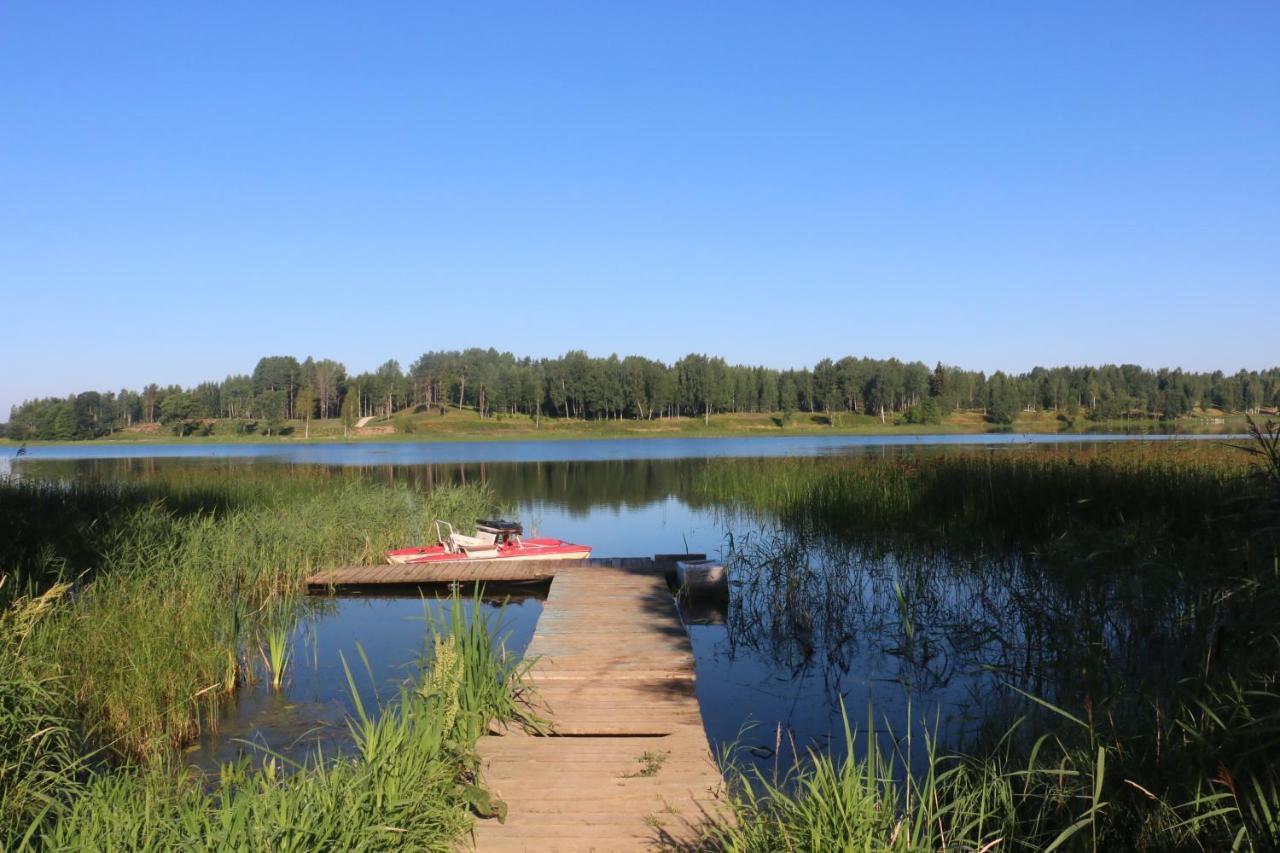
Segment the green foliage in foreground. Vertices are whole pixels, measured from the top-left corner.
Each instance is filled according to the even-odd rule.
[[[75,788],[82,769],[81,744],[75,730],[75,721],[66,716],[66,681],[48,672],[31,659],[25,648],[36,626],[66,590],[57,587],[39,598],[19,600],[0,614],[0,849],[10,849],[33,822],[61,807]]]
[[[219,700],[250,680],[276,677],[288,660],[287,648],[259,651],[298,608],[306,575],[329,566],[378,560],[391,545],[431,541],[430,520],[439,516],[465,525],[495,508],[485,486],[446,486],[426,491],[323,479],[272,479],[231,482],[202,479],[141,484],[1,482],[0,593],[7,603],[0,620],[0,849],[325,849],[448,848],[469,825],[468,809],[489,813],[499,808],[476,783],[473,744],[490,720],[519,718],[514,697],[523,669],[507,658],[476,603],[469,611],[455,600],[445,622],[429,624],[433,662],[421,680],[379,714],[367,713],[353,687],[357,714],[351,725],[359,756],[330,762],[318,755],[303,769],[271,761],[259,772],[242,765],[225,768],[214,790],[180,766],[176,750],[216,723]]]
[[[943,752],[934,741],[926,741],[927,769],[910,775],[910,743],[885,750],[877,736],[858,738],[845,717],[845,758],[815,751],[781,778],[728,762],[733,820],[712,829],[718,847],[733,851],[798,851],[1079,850],[1273,850],[1280,841],[1280,792],[1273,769],[1264,767],[1236,780],[1225,770],[1183,799],[1163,798],[1128,776],[1124,743],[1105,739],[1092,723],[1036,699],[1063,723],[1064,730],[1025,742],[1020,719],[987,751],[977,756]],[[1241,734],[1247,725],[1263,725],[1259,738],[1274,743],[1280,724],[1272,720],[1232,721]],[[1205,711],[1229,714],[1232,708],[1218,704]],[[1264,697],[1274,707],[1280,693]],[[867,731],[875,731],[869,714]]]
[[[28,641],[27,654],[46,662],[56,677],[75,676],[70,688],[75,715],[114,754],[140,759],[158,756],[193,741],[203,728],[216,727],[219,698],[260,677],[257,623],[283,608],[294,608],[309,573],[336,565],[378,562],[388,547],[429,541],[433,517],[469,522],[493,509],[493,496],[484,486],[446,487],[425,492],[351,482],[339,486],[323,480],[286,480],[211,487],[204,483],[156,485],[0,482],[0,505],[12,513],[0,526],[12,526],[14,537],[0,540],[0,565],[31,593],[61,580],[82,579],[75,605],[55,609]]]
[[[211,790],[200,775],[159,760],[148,765],[84,772],[65,743],[26,745],[6,737],[1,805],[0,847],[57,850],[330,850],[451,849],[470,826],[472,813],[501,816],[506,807],[480,786],[473,744],[491,721],[518,722],[522,716],[515,699],[526,667],[502,653],[502,643],[474,600],[468,608],[456,596],[440,621],[428,619],[431,654],[420,678],[374,716],[363,707],[348,669],[356,714],[349,724],[358,753],[332,762],[318,754],[304,767],[287,767],[275,758],[256,771],[243,764],[227,765]],[[11,712],[0,721],[0,732],[28,731],[39,722]],[[2,670],[0,690],[11,689],[9,670]]]

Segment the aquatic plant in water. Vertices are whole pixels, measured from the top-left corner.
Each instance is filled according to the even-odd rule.
[[[876,738],[870,717],[863,739],[846,726],[844,755],[814,750],[778,779],[754,767],[730,767],[737,822],[718,831],[719,844],[738,850],[888,849],[1271,850],[1280,845],[1280,782],[1273,749],[1280,740],[1280,621],[1280,549],[1275,512],[1245,458],[1191,451],[1109,451],[1078,460],[1065,453],[900,463],[862,460],[798,469],[773,492],[753,491],[752,480],[719,481],[722,497],[743,485],[742,500],[777,513],[782,541],[740,548],[732,571],[739,586],[729,614],[738,642],[779,642],[838,661],[830,638],[869,636],[886,616],[902,640],[895,653],[919,661],[932,636],[954,657],[979,625],[971,664],[989,664],[993,692],[1007,701],[967,738],[944,745],[934,733],[923,768],[897,749],[906,738]],[[785,612],[797,606],[818,618],[824,597],[840,589],[857,604],[829,621],[799,624]]]
[[[299,619],[299,603],[293,595],[272,595],[260,608],[255,618],[260,627],[259,652],[263,662],[266,675],[274,689],[278,690],[282,688],[291,657],[290,640]]]
[[[189,772],[160,761],[144,767],[97,768],[89,772],[74,797],[60,797],[31,823],[19,825],[31,845],[46,849],[199,849],[316,850],[455,849],[478,811],[501,817],[505,808],[482,787],[475,771],[474,740],[492,721],[515,722],[510,692],[517,684],[521,666],[499,654],[476,654],[479,644],[501,649],[501,627],[486,620],[478,600],[468,603],[455,598],[445,618],[430,621],[426,636],[435,653],[416,682],[405,685],[396,698],[375,710],[364,706],[351,669],[346,668],[354,708],[350,724],[358,751],[354,757],[331,759],[318,752],[303,765],[291,767],[282,759],[269,760],[257,771],[242,763],[225,766],[211,789]],[[441,685],[451,685],[453,716],[442,715],[435,698]]]

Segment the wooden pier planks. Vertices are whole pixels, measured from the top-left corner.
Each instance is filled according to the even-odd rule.
[[[545,560],[475,559],[419,564],[382,564],[340,567],[318,572],[307,577],[307,585],[314,588],[341,586],[365,586],[407,584],[509,582],[545,581],[552,579],[561,568],[591,566],[660,574],[674,570],[674,561],[678,559],[702,559],[702,554],[677,554],[646,558],[599,558],[583,560],[549,559]]]
[[[575,561],[541,560],[535,561],[491,560],[461,560],[447,562],[420,564],[389,564],[343,567],[319,572],[308,577],[307,582],[310,587],[387,585],[392,584],[466,583],[483,582],[528,582],[548,580],[555,576],[559,566],[569,564]]]
[[[694,664],[691,647],[658,563],[646,560],[595,560],[559,567],[527,654],[536,660],[531,674],[538,693],[537,710],[552,721],[555,737],[540,737],[517,733],[482,738],[479,746],[484,784],[509,805],[507,822],[478,821],[473,842],[477,850],[571,851],[644,850],[697,845],[709,822],[722,819],[722,777],[713,759],[694,692]]]

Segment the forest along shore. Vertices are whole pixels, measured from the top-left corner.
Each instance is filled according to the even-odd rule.
[[[13,407],[0,435],[16,440],[66,440],[155,435],[200,436],[371,437],[429,431],[437,435],[557,430],[612,435],[678,431],[724,434],[742,431],[933,429],[944,431],[1101,429],[1116,431],[1180,423],[1214,428],[1231,419],[1280,409],[1280,367],[1251,371],[1200,373],[1126,365],[1037,368],[1022,374],[976,371],[950,365],[863,358],[823,359],[809,368],[783,370],[725,362],[724,358],[692,353],[670,364],[640,356],[594,358],[579,350],[551,359],[521,358],[494,350],[471,349],[464,352],[426,352],[405,370],[393,359],[371,372],[349,375],[343,364],[328,358],[261,357],[252,372],[187,386],[148,384],[140,390],[94,390],[29,400]]]
[[[390,417],[371,416],[363,428],[336,419],[286,420],[271,427],[259,420],[204,418],[179,428],[159,422],[137,424],[90,438],[0,438],[0,446],[124,443],[200,443],[383,442],[548,440],[647,438],[860,435],[870,436],[933,435],[976,435],[990,433],[1075,434],[1241,434],[1247,430],[1247,416],[1206,409],[1173,419],[1143,416],[1095,419],[1050,411],[1020,412],[1007,424],[993,422],[980,412],[951,412],[935,423],[916,423],[903,416],[881,418],[861,414],[792,412],[715,414],[708,417],[658,417],[651,420],[584,420],[499,414],[481,417],[475,409],[449,405],[397,413]]]

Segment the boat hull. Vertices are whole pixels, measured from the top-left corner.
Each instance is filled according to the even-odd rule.
[[[695,561],[677,561],[677,584],[680,589],[692,593],[718,591],[727,588],[728,576],[726,568],[722,562],[711,560],[699,560]]]
[[[442,546],[402,549],[386,552],[387,562],[394,564],[411,564],[472,561],[520,561],[583,560],[591,555],[591,547],[555,540],[528,539],[520,546],[500,546],[496,553],[484,552],[478,554],[452,553],[445,551]]]

